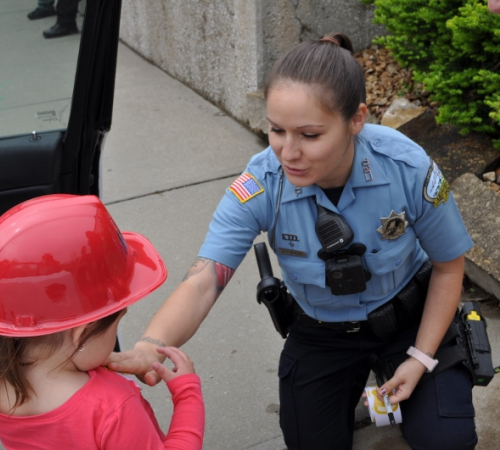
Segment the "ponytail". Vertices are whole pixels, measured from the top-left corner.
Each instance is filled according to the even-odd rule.
[[[326,110],[332,113],[339,113],[345,121],[350,120],[356,112],[360,104],[366,102],[366,93],[365,80],[362,68],[353,55],[353,48],[351,40],[343,33],[330,33],[315,41],[306,41],[294,47],[280,60],[273,67],[267,77],[264,93],[267,99],[270,90],[278,84],[297,83],[308,85],[315,93],[317,98]]]
[[[352,55],[353,51],[352,41],[343,33],[331,33],[326,35],[319,39],[319,42],[329,42],[335,45],[348,50]]]

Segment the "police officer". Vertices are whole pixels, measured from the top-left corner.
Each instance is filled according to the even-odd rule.
[[[436,368],[434,356],[458,307],[464,271],[464,254],[472,245],[444,176],[422,148],[398,132],[382,126],[364,124],[367,110],[363,70],[352,55],[352,44],[346,35],[332,33],[317,41],[301,43],[286,54],[270,71],[265,89],[270,147],[253,157],[243,173],[230,185],[216,210],[200,253],[184,279],[151,321],[142,339],[132,351],[113,356],[110,368],[139,374],[150,386],[159,381],[150,367],[159,357],[155,345],[182,345],[194,334],[259,234],[267,231],[270,245],[277,255],[285,283],[295,302],[295,321],[291,324],[279,364],[280,392],[280,423],[288,449],[347,449],[352,448],[354,413],[372,366],[373,355],[386,362],[401,354],[408,357],[379,389],[380,394],[393,393],[391,403],[401,402],[404,435],[412,449],[472,449],[476,444],[470,375],[459,365],[419,383],[423,374]],[[419,299],[420,307],[400,308],[399,298]],[[433,261],[430,282],[421,276]],[[332,226],[325,231],[318,221],[319,216]]]

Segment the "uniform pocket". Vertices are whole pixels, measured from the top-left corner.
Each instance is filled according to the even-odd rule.
[[[326,285],[326,274],[324,261],[300,261],[282,258],[280,262],[283,277],[287,286],[296,299],[301,300],[311,306],[327,307],[331,309],[342,305],[359,306],[360,293],[340,296],[333,295],[330,287]]]
[[[322,262],[311,261],[304,259],[295,259],[288,257],[279,257],[279,263],[284,277],[285,277],[290,281],[301,284],[311,284],[323,288],[325,287],[325,264]]]
[[[280,358],[278,373],[280,384],[280,425],[288,448],[299,448],[298,439],[299,421],[297,417],[297,406],[295,402],[294,389],[294,376],[297,360],[283,351]]]
[[[445,371],[435,374],[428,380],[419,385],[408,400],[401,403],[403,422],[401,426],[404,436],[411,448],[431,450],[442,450],[446,449],[461,450],[473,450],[477,443],[477,435],[475,430],[474,409],[472,402],[472,386],[469,374],[465,367],[458,365]]]
[[[369,282],[375,294],[380,295],[385,295],[391,292],[401,284],[412,265],[416,242],[415,234],[412,229],[408,229],[404,234],[394,241],[387,242],[386,246],[376,253],[366,253],[364,256],[367,269],[373,276]]]
[[[326,278],[325,273],[325,264],[322,262],[303,260],[299,261],[289,258],[279,258],[280,265],[285,282],[294,296],[298,299],[308,303],[313,306],[332,302],[332,296],[330,288],[325,285]]]
[[[296,359],[289,355],[285,353],[282,353],[281,356],[279,364],[278,375],[279,378],[282,379],[288,376],[292,371],[295,365],[296,361]]]
[[[443,417],[474,417],[475,413],[474,407],[472,401],[472,390],[470,384],[470,377],[468,373],[463,367],[452,369],[436,374],[435,379],[438,400],[439,414]]]

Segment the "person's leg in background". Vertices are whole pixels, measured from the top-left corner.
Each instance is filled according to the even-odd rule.
[[[56,11],[54,6],[55,0],[38,0],[37,8],[29,13],[27,16],[30,20],[35,20],[47,17],[56,15]]]
[[[58,0],[56,7],[57,17],[56,23],[50,28],[44,31],[43,34],[45,38],[53,38],[65,36],[78,33],[79,31],[76,22],[76,18],[78,10],[78,4],[79,0]]]

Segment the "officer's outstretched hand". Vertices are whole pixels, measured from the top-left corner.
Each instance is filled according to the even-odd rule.
[[[424,365],[415,359],[410,357],[403,362],[398,368],[392,378],[378,388],[379,395],[384,395],[391,392],[396,392],[389,397],[392,405],[400,402],[409,398],[426,369],[425,369]]]
[[[112,352],[104,364],[109,368],[114,371],[133,374],[146,384],[150,386],[154,386],[162,379],[152,367],[153,363],[158,362],[161,364],[164,360],[166,355],[157,351],[158,346],[147,342],[141,341],[137,342],[133,350],[118,353]]]

